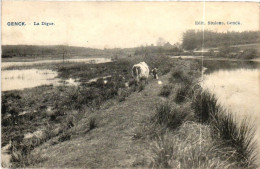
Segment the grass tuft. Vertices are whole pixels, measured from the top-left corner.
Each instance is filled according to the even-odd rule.
[[[219,140],[218,144],[220,148],[225,149],[230,149],[224,154],[232,161],[237,161],[239,162],[241,167],[246,168],[255,168],[256,156],[257,155],[256,148],[256,143],[254,139],[255,135],[255,128],[245,119],[239,124],[230,112],[222,111],[215,115],[211,121],[210,125],[212,129],[212,137],[218,140]]]
[[[185,102],[183,101],[187,98],[190,91],[189,92],[190,88],[188,86],[184,85],[176,85],[175,90],[175,96],[174,100],[176,103],[180,103]]]
[[[178,128],[182,123],[191,118],[191,114],[189,110],[191,108],[188,106],[182,106],[175,104],[173,104],[168,101],[164,102],[163,102],[157,106],[155,115],[151,118],[152,122],[153,122],[156,124],[157,124],[173,129],[173,130]]]
[[[194,110],[195,115],[198,120],[203,123],[208,123],[211,117],[211,116],[215,116],[215,114],[216,114],[220,111],[220,107],[215,96],[216,95],[211,94],[207,91],[205,91],[199,90],[195,95],[192,102],[192,107]]]
[[[92,130],[96,128],[97,127],[97,123],[96,118],[92,117],[91,117],[89,121],[89,130]]]
[[[170,96],[171,92],[172,94],[172,90],[173,86],[168,84],[166,85],[164,85],[161,90],[159,94],[159,96],[167,97]]]
[[[151,167],[156,168],[173,168],[196,169],[206,168],[215,169],[220,169],[237,168],[236,163],[231,163],[227,162],[224,158],[219,158],[218,152],[215,148],[210,136],[210,130],[209,126],[202,125],[198,123],[192,122],[185,122],[180,126],[179,130],[173,133],[168,131],[163,135],[159,135],[152,143],[152,151],[153,153]]]
[[[194,109],[195,115],[200,122],[209,124],[211,128],[211,137],[216,140],[217,140],[216,145],[221,149],[222,155],[226,157],[229,161],[238,163],[238,165],[244,168],[255,168],[256,153],[257,155],[256,148],[256,144],[254,140],[255,133],[255,129],[249,122],[249,121],[245,119],[240,123],[234,118],[232,114],[223,108],[218,104],[215,96],[211,94],[207,91],[202,92],[198,92],[197,95],[193,101],[192,105]]]

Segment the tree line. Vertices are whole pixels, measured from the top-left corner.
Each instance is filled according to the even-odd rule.
[[[252,31],[234,32],[230,32],[222,33],[206,30],[204,32],[202,31],[189,30],[183,33],[183,38],[182,45],[183,49],[188,50],[200,49],[202,47],[202,43],[205,48],[214,47],[220,47],[228,45],[229,46],[233,45],[248,44],[259,43],[260,41],[260,32],[258,31]]]

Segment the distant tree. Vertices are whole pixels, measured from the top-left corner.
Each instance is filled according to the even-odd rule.
[[[229,45],[229,46],[242,44],[259,43],[260,43],[260,32],[258,31],[252,31],[236,32],[232,32],[220,33],[212,31],[206,30],[202,31],[188,30],[187,31],[183,33],[183,38],[182,45],[184,49],[189,50],[199,49],[202,47],[202,43],[204,47],[219,47]]]
[[[165,48],[171,48],[173,46],[168,42],[163,45]]]
[[[163,46],[166,42],[166,40],[161,37],[159,37],[156,43],[157,46]]]
[[[198,47],[199,44],[198,43],[195,30],[190,30],[186,31],[183,35],[183,41],[182,46],[183,44],[184,49],[189,50],[193,50]]]

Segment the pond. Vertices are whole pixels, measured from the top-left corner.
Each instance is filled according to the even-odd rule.
[[[58,73],[54,71],[46,69],[27,69],[23,70],[6,70],[2,71],[2,75],[1,78],[2,82],[1,87],[2,85],[2,91],[17,90],[22,90],[22,89],[35,87],[43,85],[60,85],[64,84],[69,85],[77,85],[77,83],[75,80],[71,79],[64,81],[55,77],[59,76],[58,75]]]
[[[250,64],[251,66],[240,64],[244,66],[238,68],[237,64],[235,68],[230,66],[230,68],[226,67],[221,69],[216,69],[212,72],[204,75],[203,79],[202,87],[207,90],[214,94],[218,98],[218,102],[225,108],[230,111],[235,118],[236,118],[238,123],[242,121],[243,119],[247,119],[250,124],[256,128],[256,132],[255,139],[258,145],[258,150],[260,153],[260,71],[257,67],[253,68],[251,62]],[[260,164],[260,159],[258,159],[258,163]]]
[[[203,87],[208,89],[212,93],[216,95],[222,105],[231,110],[235,113],[235,115],[239,117],[244,116],[248,116],[248,118],[255,116],[260,120],[260,90],[259,86],[260,70],[256,69],[237,69],[235,70],[219,70],[210,74],[206,75],[204,78]],[[257,118],[252,118],[255,119]]]
[[[55,85],[53,86],[62,85],[79,85],[79,82],[75,79],[62,80],[58,78],[57,79],[58,73],[54,71],[47,69],[34,69],[8,70],[4,69],[13,66],[18,66],[16,67],[23,66],[31,65],[44,64],[59,63],[63,62],[63,60],[40,60],[42,61],[22,62],[2,62],[1,87],[2,85],[1,90],[3,91],[16,90],[22,90],[26,88],[30,88],[39,86],[44,85]],[[107,58],[86,58],[84,59],[68,59],[64,61],[66,62],[74,62],[87,63],[96,64],[108,62],[111,62],[111,59]]]

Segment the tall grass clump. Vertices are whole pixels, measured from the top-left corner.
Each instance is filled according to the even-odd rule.
[[[189,98],[191,88],[189,86],[185,85],[175,85],[174,92],[175,90],[174,100],[176,103],[180,103],[185,102],[183,101],[187,98]]]
[[[220,107],[215,96],[216,95],[211,94],[207,91],[203,91],[202,89],[196,92],[194,97],[192,103],[192,107],[194,111],[195,116],[199,121],[200,122],[204,123],[208,123],[211,117],[211,116],[215,116],[220,110]]]
[[[185,63],[181,63],[173,68],[172,71],[171,76],[169,80],[170,83],[179,83],[184,84],[191,87],[193,84],[197,83],[198,80],[200,76],[199,65],[194,63],[189,63],[183,62]]]
[[[175,130],[173,129],[177,129],[183,122],[189,120],[187,119],[191,118],[191,113],[189,109],[189,106],[181,106],[174,104],[173,104],[168,101],[167,101],[157,105],[156,109],[156,113],[154,115],[151,119],[153,123],[169,128]]]
[[[156,168],[173,168],[196,169],[220,169],[237,168],[236,163],[230,163],[220,156],[210,136],[210,130],[209,126],[200,124],[195,122],[186,122],[181,125],[179,129],[173,133],[168,131],[163,135],[158,135],[156,139],[152,143],[152,151],[153,153],[151,167]]]
[[[215,96],[207,91],[202,91],[197,93],[197,95],[193,101],[192,106],[194,110],[195,116],[199,121],[199,122],[208,124],[211,128],[211,135],[212,139],[216,140],[216,144],[219,148],[219,152],[224,156],[231,162],[235,162],[239,166],[243,168],[255,168],[256,150],[256,145],[254,139],[255,134],[255,130],[251,124],[247,120],[243,120],[240,124],[232,114],[223,108],[218,104]]]
[[[170,84],[166,84],[168,85],[164,85],[161,90],[159,94],[159,96],[168,97],[172,92],[173,86]]]
[[[256,168],[256,164],[255,164],[257,152],[256,151],[256,142],[254,141],[255,133],[255,128],[245,119],[239,124],[236,120],[232,115],[232,114],[227,112],[223,110],[223,111],[215,115],[211,121],[210,125],[212,129],[212,137],[218,140],[218,143],[217,143],[222,150],[229,150],[224,153],[223,151],[223,153],[229,160],[238,162],[241,167],[246,168]]]

